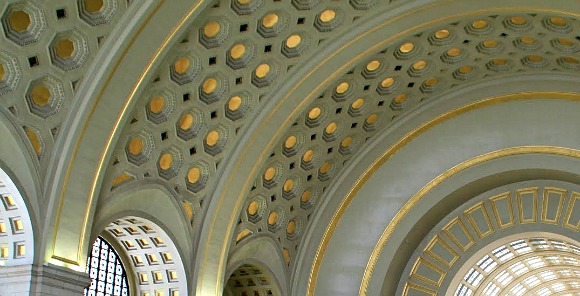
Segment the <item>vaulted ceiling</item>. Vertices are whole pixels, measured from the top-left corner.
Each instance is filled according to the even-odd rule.
[[[556,97],[575,103],[578,97],[554,94],[558,91],[571,93],[580,68],[579,5],[576,1],[413,1],[231,0],[199,1],[62,0],[56,1],[8,1],[0,4],[3,33],[0,37],[0,111],[2,123],[14,143],[1,149],[0,159],[21,187],[39,240],[35,245],[35,262],[48,262],[83,271],[88,249],[95,237],[105,231],[112,241],[121,218],[139,217],[151,222],[181,260],[189,293],[214,294],[248,295],[252,293],[313,294],[325,251],[348,203],[342,201],[378,167],[366,166],[366,172],[352,173],[359,162],[376,159],[372,154],[392,150],[394,154],[424,131],[446,120],[445,112],[463,113],[480,108],[476,100],[513,93],[544,92],[540,99]],[[449,138],[464,136],[460,128],[447,131]],[[396,212],[411,196],[393,205]],[[362,261],[365,265],[370,256],[361,249]],[[387,224],[395,214],[385,214],[382,220]],[[378,237],[368,237],[372,248]],[[414,183],[412,174],[405,182]]]

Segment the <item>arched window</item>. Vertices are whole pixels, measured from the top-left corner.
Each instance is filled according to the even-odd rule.
[[[91,285],[83,291],[85,296],[125,296],[129,295],[129,288],[125,268],[124,268],[118,255],[110,244],[101,237],[97,237],[92,247],[91,253],[87,261],[87,272],[91,279]]]
[[[454,296],[491,295],[508,295],[517,296],[528,295],[541,296],[554,295],[568,291],[580,291],[580,247],[573,243],[551,238],[536,237],[516,240],[496,248],[484,256],[473,266],[468,271],[455,291]]]

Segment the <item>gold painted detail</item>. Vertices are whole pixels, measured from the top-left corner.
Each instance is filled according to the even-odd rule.
[[[252,201],[248,206],[247,211],[249,215],[256,215],[259,209],[259,205],[257,201]]]
[[[30,27],[31,21],[29,14],[23,11],[19,10],[20,11],[15,11],[10,14],[8,18],[8,21],[11,28],[18,32],[22,32],[26,31]]]
[[[180,129],[185,130],[186,130],[190,129],[193,125],[194,121],[194,117],[190,114],[183,114],[179,120],[179,125]]]
[[[487,48],[494,48],[498,46],[498,45],[497,41],[493,40],[486,40],[484,41],[483,42],[483,46]]]
[[[330,162],[324,162],[321,166],[319,170],[319,171],[321,174],[325,174],[330,171],[330,170],[332,166]]]
[[[217,88],[218,87],[218,83],[216,79],[214,78],[209,78],[205,80],[202,85],[202,89],[204,93],[209,94],[213,93]]]
[[[244,44],[240,43],[235,45],[234,45],[230,51],[230,54],[231,58],[236,59],[237,59],[241,58],[244,54],[246,50],[246,46]]]
[[[311,200],[312,196],[312,192],[307,190],[306,191],[305,190],[301,196],[301,202],[303,203],[307,203]]]
[[[0,81],[3,81],[4,80],[5,72],[4,66],[1,63],[0,66]]]
[[[510,21],[514,24],[519,25],[523,25],[527,23],[527,21],[524,17],[520,16],[514,16],[510,18]]]
[[[328,22],[332,21],[336,17],[336,13],[335,11],[331,9],[326,9],[328,10],[324,10],[320,15],[320,20],[323,22]]]
[[[75,50],[74,42],[67,38],[65,38],[57,41],[54,47],[56,55],[61,58],[70,58],[73,54]]]
[[[174,63],[174,68],[176,73],[182,75],[186,73],[190,67],[191,61],[190,63],[190,59],[186,57],[179,57]]]
[[[400,52],[404,53],[408,53],[412,51],[415,47],[415,45],[414,44],[410,42],[405,42],[407,43],[403,43],[399,48]]]
[[[38,134],[33,130],[27,127],[24,127],[24,130],[37,156],[40,157],[42,150],[43,147],[42,142]]]
[[[112,182],[112,187],[115,187],[130,180],[134,179],[134,177],[126,173],[122,173],[114,178]]]
[[[268,224],[271,225],[276,225],[279,216],[277,212],[274,211],[270,213],[268,217]]]
[[[349,137],[344,138],[342,142],[341,143],[341,147],[346,148],[347,148],[352,144],[353,138],[349,136]]]
[[[84,4],[85,10],[91,13],[96,13],[100,11],[103,7],[104,5],[103,0],[84,0]]]
[[[422,60],[415,62],[412,66],[413,69],[418,70],[422,70],[427,67],[427,62]]]
[[[232,96],[228,102],[228,109],[232,111],[235,111],[239,109],[242,104],[242,100],[240,96]]]
[[[580,224],[580,210],[574,210],[576,200],[580,194],[576,192],[569,192],[565,189],[554,187],[527,187],[489,197],[472,205],[442,227],[441,231],[432,235],[429,239],[429,243],[423,248],[422,253],[416,260],[408,276],[413,282],[407,281],[408,285],[415,283],[421,286],[433,286],[440,289],[442,282],[459,257],[478,241],[486,236],[506,228],[514,227],[519,224],[534,223],[556,224],[577,231]],[[519,219],[515,219],[513,205],[514,195]],[[568,204],[568,211],[566,215],[562,216],[564,204]],[[540,206],[541,218],[538,222],[537,213]],[[468,221],[471,227],[467,228],[462,221]],[[542,203],[539,200],[539,196],[543,197]],[[492,215],[487,210],[491,209]],[[411,295],[403,293],[404,296]]]
[[[567,25],[567,23],[565,19],[561,17],[553,16],[555,17],[551,17],[549,21],[550,21],[550,23],[556,26],[563,27]]]
[[[164,108],[165,104],[165,99],[162,97],[159,96],[157,97],[152,98],[149,104],[149,108],[152,113],[158,114],[162,112]]]
[[[219,23],[216,21],[209,21],[204,27],[203,32],[206,37],[211,38],[217,36],[217,35],[220,31],[221,27]]]
[[[277,170],[273,167],[269,167],[265,172],[263,177],[266,181],[270,181],[273,180],[276,175]]]
[[[303,155],[302,160],[307,163],[312,161],[314,157],[315,154],[313,150],[307,150]]]
[[[483,20],[477,20],[472,22],[472,27],[478,29],[483,29],[487,27],[489,25],[487,21]]]
[[[173,156],[169,153],[163,153],[159,160],[159,167],[163,170],[167,170],[171,168],[173,163]]]
[[[378,121],[379,118],[377,114],[372,114],[370,115],[369,115],[365,121],[368,124],[373,124],[377,121]]]
[[[294,181],[293,179],[290,179],[286,180],[283,186],[283,191],[285,192],[289,192],[293,190],[294,186]]]
[[[296,222],[293,220],[291,220],[287,225],[286,233],[287,232],[289,234],[294,234],[294,233],[296,230]]]
[[[441,30],[436,31],[435,36],[435,38],[439,39],[443,39],[448,37],[450,36],[450,32],[449,31],[445,29],[441,29]]]
[[[273,13],[269,13],[264,16],[262,20],[262,25],[267,28],[270,28],[274,26],[278,23],[279,18],[277,14]]]
[[[270,65],[263,63],[265,64],[261,64],[256,68],[255,73],[256,77],[260,78],[264,78],[269,72],[270,70]]]
[[[452,48],[448,50],[447,51],[447,55],[451,57],[455,57],[460,55],[462,51],[460,48]]]
[[[333,122],[329,123],[325,129],[325,133],[329,134],[333,134],[337,129],[338,127],[337,123]]]
[[[50,102],[51,96],[50,90],[45,86],[43,85],[37,85],[32,88],[31,95],[33,103],[38,106],[45,106]]]
[[[360,108],[364,105],[364,100],[363,98],[359,98],[357,99],[351,104],[351,108],[355,110],[359,109]]]
[[[236,238],[236,242],[238,242],[247,237],[253,232],[249,231],[251,230],[245,229],[241,231],[240,231],[237,236]]]
[[[311,109],[308,114],[308,118],[312,120],[317,119],[320,115],[322,111],[319,107],[314,107],[316,108]]]
[[[341,94],[345,93],[349,90],[350,86],[350,84],[346,82],[341,82],[336,88],[336,93]]]
[[[376,170],[398,151],[412,140],[432,127],[459,115],[492,105],[512,101],[535,99],[543,99],[548,96],[571,101],[580,101],[580,96],[570,93],[548,92],[540,92],[536,93],[518,93],[481,100],[450,111],[435,118],[419,127],[406,135],[387,150],[376,160],[372,163],[362,176],[357,181],[340,204],[330,221],[321,240],[312,264],[307,291],[307,295],[314,295],[318,274],[330,240],[341,218],[359,190]],[[368,263],[360,288],[359,295],[365,295],[375,265],[384,245],[390,236],[394,228],[415,204],[419,201],[421,197],[415,197],[410,200],[393,219],[390,225],[383,233]],[[568,149],[553,147],[517,147],[519,148],[493,153],[453,169],[453,175],[467,167],[486,161],[485,159],[494,159],[508,155],[532,153],[546,153],[580,157],[580,151],[573,152]]]
[[[302,39],[300,35],[294,34],[293,34],[286,39],[286,46],[289,48],[294,48],[298,46],[301,42]]]
[[[131,139],[129,143],[129,153],[131,153],[133,155],[138,155],[142,153],[144,146],[143,140],[139,137],[135,137]]]
[[[393,85],[395,81],[394,78],[388,77],[390,78],[387,78],[381,81],[381,86],[385,88],[387,88]]]
[[[218,142],[220,138],[220,136],[218,132],[214,130],[208,133],[206,137],[206,144],[211,147],[216,145]]]
[[[187,180],[188,182],[193,184],[199,181],[201,177],[201,170],[195,166],[188,171],[187,178]]]
[[[408,96],[405,94],[400,94],[396,96],[395,97],[393,101],[394,103],[398,104],[402,104],[407,101]]]
[[[580,226],[580,210],[574,210],[576,199],[580,199],[580,192],[569,192],[565,189],[553,187],[527,187],[491,196],[469,207],[448,222],[439,232],[432,235],[428,244],[422,251],[426,255],[421,256],[416,260],[408,277],[420,285],[433,286],[438,288],[446,275],[460,256],[479,241],[489,235],[501,230],[523,224],[534,223],[556,224],[577,231]],[[509,148],[486,154],[464,162],[449,170],[432,181],[420,190],[403,208],[399,213],[408,213],[419,200],[435,187],[446,179],[469,167],[491,160],[512,155],[538,153],[570,156],[580,159],[580,151],[566,148],[543,146]],[[415,266],[440,266],[441,270],[423,271],[428,275],[439,274],[442,278],[434,278],[421,275]],[[375,258],[376,252],[386,243],[385,236],[391,228],[391,223],[381,237],[371,256],[371,260]],[[359,295],[365,295],[369,272],[373,261],[369,260]],[[400,220],[399,214],[392,220],[398,224]],[[567,204],[568,211],[563,215],[562,208]],[[468,221],[470,228],[466,227],[464,221]],[[515,200],[516,210],[512,205]],[[538,212],[542,213],[538,220]],[[539,196],[544,197],[541,202]],[[514,212],[518,213],[516,218]]]
[[[297,137],[295,136],[291,136],[287,138],[284,145],[285,148],[290,149],[294,147],[296,145],[297,141]]]
[[[370,62],[366,65],[366,70],[370,71],[374,71],[378,69],[381,65],[381,62],[377,60],[374,60]]]

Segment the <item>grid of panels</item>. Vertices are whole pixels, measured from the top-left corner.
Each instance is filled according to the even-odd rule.
[[[278,295],[274,292],[278,289],[271,280],[264,270],[254,265],[246,264],[241,266],[235,271],[233,273],[228,280],[225,290],[231,295],[238,296],[269,296]]]
[[[87,260],[87,271],[91,279],[91,283],[89,287],[84,289],[84,296],[127,296],[129,295],[127,278],[125,270],[117,254],[109,243],[100,237],[98,237],[94,242],[89,260]]]
[[[32,233],[28,214],[21,197],[14,188],[9,188],[9,182],[0,181],[0,266],[5,266],[23,264],[32,260],[32,254],[28,254],[33,251],[32,244]]]
[[[477,262],[466,274],[453,295],[458,296],[468,296],[481,294],[486,295],[508,295],[513,296],[532,295],[543,296],[580,289],[580,248],[574,244],[554,239],[540,238],[531,238],[518,240],[496,248]],[[580,295],[573,293],[569,295]]]
[[[187,291],[186,281],[181,280],[186,278],[186,276],[179,255],[173,243],[169,237],[161,228],[150,221],[136,217],[125,217],[125,218],[117,220],[108,225],[105,229],[117,242],[121,247],[117,250],[124,253],[130,259],[128,267],[135,276],[136,280],[136,293],[140,296],[179,296],[181,292]]]

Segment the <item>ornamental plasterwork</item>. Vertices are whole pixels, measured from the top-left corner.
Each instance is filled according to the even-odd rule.
[[[399,117],[418,106],[450,90],[471,83],[503,75],[546,71],[575,72],[580,66],[578,59],[578,42],[575,31],[580,25],[577,21],[566,17],[537,14],[501,14],[497,15],[483,15],[436,25],[400,39],[371,56],[363,63],[352,68],[321,94],[289,128],[286,134],[271,153],[267,164],[248,195],[245,208],[238,221],[236,243],[255,235],[265,233],[279,242],[288,265],[300,246],[300,239],[317,204],[325,197],[324,192],[341,169],[373,136],[389,127]]]
[[[40,163],[42,171],[47,168],[52,148],[58,137],[61,126],[73,101],[76,92],[92,62],[105,44],[107,37],[121,19],[129,6],[130,0],[79,0],[77,1],[3,1],[0,6],[2,33],[0,37],[0,107],[13,123],[21,129],[21,133]]]

